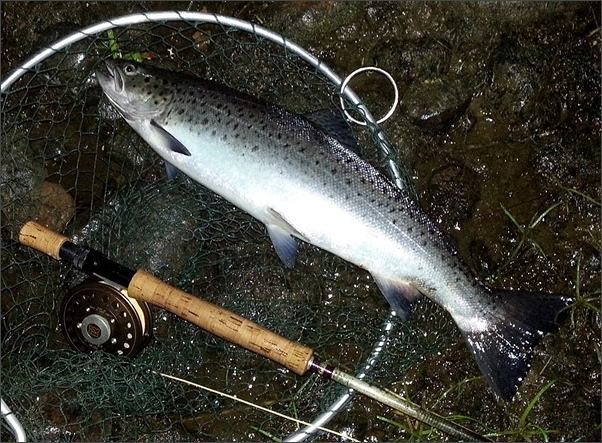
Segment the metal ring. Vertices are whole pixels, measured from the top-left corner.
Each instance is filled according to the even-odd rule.
[[[359,125],[364,126],[368,124],[365,122],[359,121],[350,116],[344,105],[343,98],[344,91],[347,85],[353,77],[362,72],[371,71],[375,71],[384,75],[390,82],[393,86],[395,95],[394,102],[392,106],[385,116],[375,122],[379,124],[390,118],[396,109],[399,101],[399,91],[394,79],[388,72],[380,68],[372,66],[358,68],[346,77],[342,84],[339,92],[340,96],[340,101],[341,107],[346,117],[351,121]]]

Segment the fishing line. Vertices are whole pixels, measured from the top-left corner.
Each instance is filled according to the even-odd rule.
[[[263,411],[296,423],[307,426],[312,426],[311,423],[289,416],[240,398],[211,388],[194,382],[171,375],[159,372],[153,371],[152,372],[166,378],[180,382],[224,397],[246,405]],[[320,426],[316,426],[316,429],[335,435],[354,442],[358,442],[360,441],[348,435],[326,428]]]

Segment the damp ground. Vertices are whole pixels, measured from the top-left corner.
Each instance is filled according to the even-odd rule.
[[[496,287],[569,294],[578,298],[558,333],[548,336],[538,349],[532,369],[514,401],[502,403],[490,391],[456,331],[446,320],[431,322],[430,306],[411,321],[433,336],[441,336],[435,348],[412,360],[410,344],[395,340],[372,380],[422,405],[499,440],[569,440],[598,441],[600,437],[600,128],[600,11],[594,3],[372,3],[324,2],[283,3],[192,3],[186,2],[68,3],[2,2],[2,76],[43,45],[89,24],[126,13],[173,9],[216,12],[255,22],[280,33],[303,46],[343,76],[367,64],[385,69],[398,81],[402,106],[382,127],[398,151],[398,159],[410,173],[423,208],[457,244],[462,256],[481,279]],[[270,256],[270,248],[252,222],[236,211],[215,217],[220,223],[201,232],[215,235],[210,246],[232,252],[228,263],[213,264],[214,256],[194,253],[207,238],[191,235],[193,223],[217,207],[209,195],[186,206],[187,183],[175,190],[150,184],[113,196],[110,208],[78,227],[80,238],[101,242],[96,226],[146,210],[157,229],[145,236],[136,231],[121,233],[136,241],[113,253],[134,265],[147,264],[157,274],[193,273],[183,255],[196,257],[211,271],[201,279],[182,280],[202,291],[219,285],[232,297],[219,301],[236,310],[241,293],[255,301],[254,319],[319,347],[319,352],[353,368],[366,355],[366,328],[378,328],[386,311],[368,277],[317,250],[302,251],[300,271],[283,275],[275,258],[259,268],[248,263]],[[198,380],[253,380],[258,361],[242,352],[230,353],[232,371],[218,360],[224,346],[168,316],[157,317],[158,344],[147,360],[166,370],[193,371],[188,364],[203,366],[196,374]],[[217,437],[262,440],[278,435],[275,427],[223,400],[187,405],[185,411],[174,412],[190,394],[174,393],[170,426],[153,437],[199,439]],[[439,440],[447,437],[359,397],[329,425],[361,440]],[[78,182],[44,180],[47,171],[23,165],[28,180],[42,197],[35,209],[48,224],[63,229],[81,208],[75,195],[66,195]],[[248,396],[267,405],[297,402],[286,393],[303,391],[304,383],[264,362],[259,368],[264,375],[250,386]],[[43,415],[50,425],[46,439],[83,435],[73,423],[66,432],[59,429],[78,415],[52,394],[41,394]],[[387,82],[369,75],[353,81],[352,86],[376,117],[385,113],[393,97]],[[318,317],[295,317],[297,304],[335,312],[332,330],[313,337],[309,331]],[[195,343],[203,343],[202,358],[163,362],[160,354],[173,356],[160,340],[180,333],[183,353],[194,354]],[[123,435],[114,423],[95,417],[98,424],[87,436],[92,439]],[[118,184],[122,170],[113,165],[100,171]],[[127,151],[127,164],[155,170]],[[77,57],[62,64],[63,69],[85,69]],[[160,197],[169,191],[181,205],[169,205]],[[90,388],[90,398],[115,391]],[[95,366],[93,360],[78,361],[82,370]],[[70,165],[89,161],[78,156],[65,160]],[[268,94],[278,96],[280,84],[273,84]],[[283,104],[298,106],[292,93]],[[391,367],[404,352],[403,367]],[[246,241],[229,243],[229,233]],[[317,410],[306,409],[300,417],[306,419]],[[166,246],[162,238],[183,238]],[[93,133],[83,141],[97,146]],[[131,373],[146,382],[148,374]],[[130,211],[132,200],[142,209]],[[319,395],[335,395],[321,387]],[[105,380],[119,384],[108,372]],[[156,195],[149,205],[144,195]],[[29,148],[17,144],[18,153]],[[52,380],[69,383],[69,377]],[[350,330],[336,330],[339,323]],[[17,169],[24,159],[15,159]]]

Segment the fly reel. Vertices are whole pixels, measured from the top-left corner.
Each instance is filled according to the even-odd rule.
[[[141,302],[129,297],[125,289],[121,290],[110,284],[103,281],[89,279],[69,290],[63,300],[60,313],[60,321],[64,335],[73,349],[83,352],[91,352],[100,350],[117,355],[132,357],[141,351],[151,338],[152,330],[152,318],[149,305],[145,302]]]

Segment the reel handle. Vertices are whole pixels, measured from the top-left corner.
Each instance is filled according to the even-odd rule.
[[[220,307],[189,294],[181,290],[171,286],[143,270],[139,270],[132,279],[128,287],[128,294],[135,299],[153,304],[173,313],[211,333],[231,343],[263,356],[286,367],[297,374],[302,375],[309,369],[314,350],[299,343],[291,341],[272,332],[251,321]]]
[[[313,349],[280,336],[234,313],[175,288],[142,270],[135,272],[111,261],[94,250],[77,246],[70,242],[68,238],[37,223],[30,221],[23,226],[19,234],[20,243],[44,253],[58,260],[64,259],[69,262],[72,257],[78,263],[73,263],[77,269],[103,277],[109,277],[110,280],[127,287],[129,296],[138,300],[150,303],[171,312],[213,334],[229,342],[263,356],[287,368],[297,374],[302,375],[309,369],[313,356]],[[84,251],[84,258],[68,251],[79,248]],[[86,256],[91,256],[92,260],[86,260]]]

